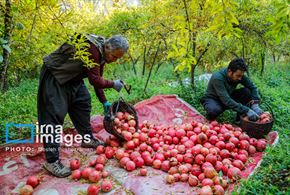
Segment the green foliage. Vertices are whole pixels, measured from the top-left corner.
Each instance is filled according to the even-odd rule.
[[[209,42],[211,45],[199,62],[199,66],[207,70],[227,63],[228,59],[238,55],[244,57],[253,68],[262,68],[261,55],[273,56],[273,60],[289,58],[287,41],[289,28],[289,6],[286,0],[260,1],[245,1],[231,0],[215,1],[191,0],[173,0],[153,1],[143,0],[141,7],[128,7],[123,3],[115,2],[111,7],[107,1],[101,0],[99,5],[92,1],[75,1],[71,0],[61,1],[24,1],[12,1],[12,14],[14,25],[11,44],[3,47],[12,52],[9,60],[10,64],[8,70],[10,86],[19,83],[22,79],[36,77],[41,66],[43,56],[51,52],[75,33],[94,33],[108,37],[114,34],[122,34],[128,38],[130,45],[130,58],[122,58],[122,63],[137,59],[144,64],[145,68],[150,67],[156,55],[155,64],[169,60],[173,60],[177,66],[175,70],[182,71],[192,70]],[[2,33],[4,28],[1,23],[0,29]],[[158,46],[160,51],[156,54]]]
[[[90,46],[85,35],[76,33],[69,39],[68,43],[74,46],[75,51],[74,54],[74,59],[76,59],[81,60],[84,64],[85,67],[91,68],[97,65],[97,63],[93,61],[93,60],[89,58],[91,54],[88,51],[88,50]]]

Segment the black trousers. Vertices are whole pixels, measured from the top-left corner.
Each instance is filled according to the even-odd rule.
[[[38,116],[39,128],[41,128],[41,125],[51,125],[55,128],[56,125],[63,125],[65,116],[68,113],[73,123],[79,134],[83,136],[87,134],[87,135],[92,136],[92,131],[90,123],[91,103],[91,98],[89,93],[83,81],[80,81],[71,83],[67,83],[60,85],[53,75],[44,67],[43,67],[40,75],[40,79],[38,93],[38,99],[37,103],[38,111]],[[59,150],[60,144],[55,142],[56,133],[51,131],[51,128],[47,128],[48,132],[45,133],[53,135],[53,141],[44,139],[45,140],[44,145],[46,160],[50,163],[54,162],[59,159]]]
[[[214,120],[215,119],[227,109],[229,109],[219,100],[211,98],[207,98],[205,97],[201,99],[201,102],[207,114],[207,118],[210,120]],[[245,88],[235,89],[231,96],[232,99],[241,104],[246,105],[252,100],[251,94],[249,89]],[[237,113],[237,119],[240,117],[238,116],[242,113]]]

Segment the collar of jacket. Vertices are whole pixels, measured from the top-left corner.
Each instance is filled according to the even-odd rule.
[[[104,37],[95,35],[93,34],[87,34],[86,37],[89,41],[95,45],[99,51],[101,55],[101,63],[99,64],[105,64],[105,56],[104,47],[106,39]]]

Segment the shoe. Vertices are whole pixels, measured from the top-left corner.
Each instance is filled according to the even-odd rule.
[[[90,142],[88,143],[83,142],[81,145],[81,147],[86,148],[96,148],[100,145],[106,146],[105,145],[105,143],[93,138],[92,138]]]
[[[57,177],[63,178],[64,177],[69,177],[67,176],[71,175],[71,172],[70,168],[66,167],[58,160],[56,162],[52,163],[45,163],[43,167],[49,172],[53,175]]]

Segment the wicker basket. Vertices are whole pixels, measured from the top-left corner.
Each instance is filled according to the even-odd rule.
[[[105,115],[103,122],[105,130],[116,137],[121,141],[125,141],[123,135],[118,132],[117,131],[114,127],[115,126],[114,122],[115,116],[117,112],[127,112],[133,116],[136,121],[135,129],[137,130],[138,128],[138,118],[137,113],[133,106],[124,101],[123,98],[119,98],[119,100],[114,102],[110,108],[109,112]]]
[[[247,132],[247,134],[251,137],[257,138],[258,139],[262,138],[268,134],[271,130],[273,126],[275,118],[274,119],[274,114],[271,108],[268,104],[266,104],[269,109],[271,112],[272,117],[271,121],[264,123],[259,123],[248,120],[245,119],[244,116],[242,116],[240,117],[241,121],[240,126],[243,131]]]

